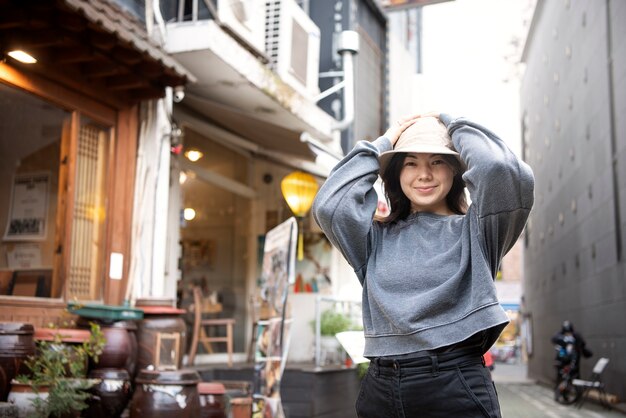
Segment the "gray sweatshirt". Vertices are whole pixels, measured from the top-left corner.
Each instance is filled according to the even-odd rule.
[[[379,169],[378,154],[393,149],[390,141],[383,136],[372,142],[362,141],[334,168],[316,196],[313,207],[313,215],[317,223],[354,269],[362,285],[363,321],[365,336],[365,356],[372,357],[400,355],[445,347],[465,341],[475,334],[482,334],[480,346],[485,351],[493,344],[508,321],[508,317],[498,302],[493,280],[503,257],[513,246],[523,229],[534,201],[534,178],[530,167],[516,157],[498,137],[484,127],[461,118],[453,120],[443,114],[439,117],[447,127],[455,147],[469,169],[463,174],[472,202],[466,214],[449,216],[420,212],[393,223],[383,223],[373,220],[378,198],[373,186],[378,176]]]

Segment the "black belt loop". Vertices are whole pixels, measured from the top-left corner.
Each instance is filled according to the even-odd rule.
[[[379,377],[380,375],[380,358],[375,358],[374,363],[375,369],[375,373],[374,373],[376,377]]]
[[[433,377],[435,377],[439,375],[439,366],[438,359],[437,355],[432,355],[430,356],[431,362],[431,368],[432,368],[431,372]]]

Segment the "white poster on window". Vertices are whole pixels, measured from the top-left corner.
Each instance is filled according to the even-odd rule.
[[[13,246],[13,248],[7,251],[7,260],[9,269],[13,270],[41,268],[42,267],[41,256],[41,249],[39,244],[31,243],[25,244],[17,244]]]
[[[49,194],[50,178],[50,173],[46,172],[41,172],[37,173],[16,174],[13,181],[8,220],[4,239],[14,241],[23,241],[44,240],[47,232],[47,214]]]

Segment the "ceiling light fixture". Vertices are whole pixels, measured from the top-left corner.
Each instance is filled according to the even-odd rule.
[[[186,221],[190,221],[194,219],[196,215],[196,211],[192,208],[185,208],[183,212],[183,216]]]
[[[37,60],[32,56],[24,51],[20,50],[12,50],[7,53],[7,56],[8,55],[14,59],[23,63],[29,64],[33,64],[37,62]]]
[[[184,153],[185,157],[190,160],[190,161],[195,162],[202,158],[204,154],[200,151],[194,149],[190,149]]]

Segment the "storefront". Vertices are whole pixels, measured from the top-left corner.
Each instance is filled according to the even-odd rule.
[[[125,299],[129,274],[137,150],[146,119],[143,110],[164,96],[168,87],[182,86],[194,77],[149,40],[143,26],[136,17],[106,1],[83,2],[68,0],[10,3],[0,6],[0,171],[0,229],[0,320],[25,321],[40,325],[59,320],[68,300],[91,301],[119,304]],[[26,52],[33,60],[28,64],[28,57],[16,55],[16,51]]]

